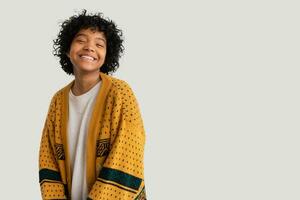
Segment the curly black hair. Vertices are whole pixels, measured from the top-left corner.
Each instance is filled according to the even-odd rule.
[[[100,71],[106,74],[111,74],[116,71],[119,67],[119,59],[124,51],[122,32],[116,25],[113,21],[107,18],[104,18],[102,13],[86,14],[88,12],[83,8],[82,12],[77,15],[72,16],[68,19],[62,22],[60,31],[57,37],[54,41],[53,48],[53,55],[59,58],[62,69],[68,74],[74,74],[73,70],[73,66],[67,54],[69,52],[72,41],[75,36],[81,29],[85,29],[92,28],[104,33],[107,43],[106,55],[104,64],[100,67]]]

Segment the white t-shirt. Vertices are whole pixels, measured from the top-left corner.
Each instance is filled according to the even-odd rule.
[[[87,199],[88,193],[86,178],[86,140],[89,122],[97,95],[101,84],[101,80],[87,92],[81,95],[77,96],[74,95],[70,89],[69,96],[69,110],[68,133],[68,143],[70,155],[70,161],[72,176],[72,186],[71,190],[72,200],[78,200]]]

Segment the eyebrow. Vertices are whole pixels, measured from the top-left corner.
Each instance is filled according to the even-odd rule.
[[[87,37],[87,35],[82,33],[78,34],[74,37],[76,38],[80,36],[84,36]],[[96,37],[96,39],[101,40],[103,40],[105,43],[106,41],[104,38],[100,37]]]

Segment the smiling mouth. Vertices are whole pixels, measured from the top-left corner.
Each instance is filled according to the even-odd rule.
[[[96,60],[96,59],[90,56],[84,55],[80,55],[79,57],[83,60],[92,62]]]

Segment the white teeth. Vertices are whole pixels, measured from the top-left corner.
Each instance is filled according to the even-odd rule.
[[[92,57],[83,55],[79,57],[86,59],[94,61],[93,60],[95,59]]]

